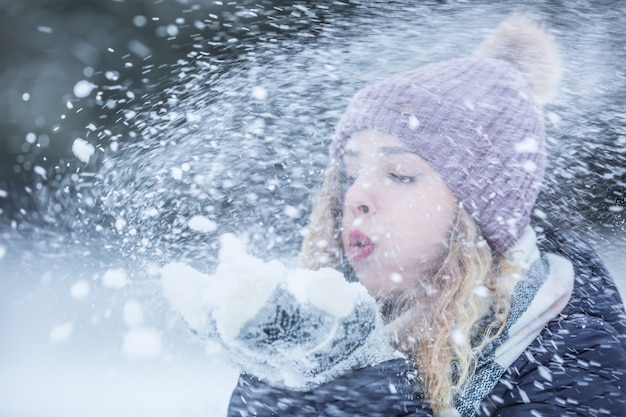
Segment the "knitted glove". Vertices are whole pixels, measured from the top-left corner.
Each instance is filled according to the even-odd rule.
[[[161,272],[165,294],[194,331],[218,340],[228,353],[231,360],[243,371],[278,387],[303,390],[309,389],[331,380],[351,370],[378,363],[394,357],[393,351],[387,344],[377,304],[361,284],[347,282],[339,272],[328,268],[315,271],[303,269],[289,269],[277,261],[264,262],[247,254],[243,245],[231,235],[224,235],[222,239],[219,264],[214,275],[204,275],[183,264],[169,264]]]

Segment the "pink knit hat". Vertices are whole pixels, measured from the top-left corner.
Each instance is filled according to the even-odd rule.
[[[493,35],[483,43],[475,57],[450,60],[432,64],[399,74],[366,87],[354,96],[338,124],[331,148],[333,154],[338,155],[349,138],[358,131],[375,130],[390,134],[400,139],[431,164],[476,221],[495,253],[504,253],[516,242],[527,225],[543,178],[546,161],[544,128],[542,106],[550,100],[560,82],[561,68],[556,48],[549,34],[523,16],[513,16],[502,23]]]

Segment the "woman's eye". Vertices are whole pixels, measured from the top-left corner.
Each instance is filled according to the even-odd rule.
[[[389,173],[388,176],[393,180],[402,183],[411,183],[415,181],[417,177],[417,176],[402,175],[394,173]]]

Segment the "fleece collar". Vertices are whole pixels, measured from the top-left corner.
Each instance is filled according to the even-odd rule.
[[[553,254],[544,254],[542,260],[536,244],[536,236],[532,228],[528,228],[517,247],[521,250],[518,261],[522,267],[536,264],[541,260],[545,275],[531,302],[527,306],[520,316],[515,319],[508,325],[508,337],[495,351],[495,360],[502,368],[506,369],[515,361],[540,333],[547,323],[558,315],[565,307],[569,301],[572,293],[574,281],[574,270],[571,262],[563,257]],[[523,286],[518,284],[516,288],[515,296],[520,296],[519,291]],[[533,279],[527,275],[524,279]]]

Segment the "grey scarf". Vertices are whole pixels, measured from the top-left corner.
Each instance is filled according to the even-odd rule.
[[[535,339],[548,322],[560,313],[570,299],[573,283],[573,267],[567,259],[551,254],[543,254],[532,261],[524,277],[516,283],[506,327],[500,336],[485,346],[478,356],[476,371],[460,392],[455,397],[456,412],[463,417],[474,417],[480,403],[495,386],[505,371]],[[533,234],[532,246],[536,248]]]

